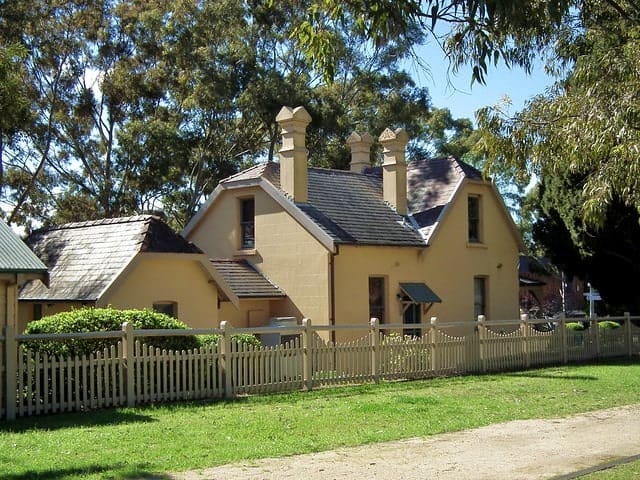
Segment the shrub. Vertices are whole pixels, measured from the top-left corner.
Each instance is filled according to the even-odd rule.
[[[613,321],[602,321],[604,322],[599,322],[599,327],[603,329],[616,329],[622,326],[618,323]]]
[[[188,329],[187,325],[182,322],[167,315],[149,310],[118,310],[110,308],[82,308],[67,312],[63,312],[40,319],[29,323],[25,330],[25,334],[47,334],[116,331],[121,330],[123,322],[127,322],[132,325],[134,329]],[[69,356],[89,354],[109,347],[116,344],[120,339],[70,339],[50,341],[35,340],[26,343],[26,349],[59,356]],[[161,349],[174,350],[184,350],[198,348],[200,344],[196,336],[136,337],[141,342]]]
[[[585,326],[582,323],[578,322],[566,322],[566,327],[568,330],[579,331],[585,330]]]
[[[258,347],[262,345],[262,343],[260,339],[254,335],[250,334],[233,334],[231,337],[231,341],[241,344],[252,345]],[[199,342],[201,346],[211,346],[209,345],[217,346],[222,338],[221,335],[204,335],[199,337]]]

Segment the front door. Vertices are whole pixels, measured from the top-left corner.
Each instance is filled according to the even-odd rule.
[[[421,313],[420,304],[412,303],[407,308],[404,313],[403,319],[403,323],[408,324],[421,324]],[[422,336],[422,332],[420,328],[405,328],[403,331],[403,335],[408,336],[413,336],[418,337]]]

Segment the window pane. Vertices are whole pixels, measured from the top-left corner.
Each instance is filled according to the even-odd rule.
[[[480,204],[479,197],[473,196],[468,196],[468,238],[469,242],[480,242]]]
[[[479,277],[474,277],[474,318],[477,320],[478,315],[486,315],[486,291],[485,278]]]
[[[369,318],[378,318],[380,322],[384,322],[385,316],[385,302],[384,281],[384,277],[369,277]]]
[[[255,248],[255,221],[254,198],[249,199],[245,199],[241,201],[241,220],[240,224],[241,236],[241,249],[251,249]]]
[[[174,318],[177,318],[177,302],[158,302],[153,304],[153,311],[160,313],[163,313]]]

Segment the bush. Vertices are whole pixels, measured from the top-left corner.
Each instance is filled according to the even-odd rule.
[[[167,315],[149,310],[118,310],[110,308],[82,308],[66,312],[58,313],[29,323],[25,330],[24,334],[47,334],[116,331],[121,330],[123,322],[127,322],[132,325],[134,329],[185,329],[189,328],[186,324]],[[71,339],[51,341],[30,341],[26,343],[26,349],[59,356],[71,356],[89,354],[117,344],[118,338],[112,339]],[[196,336],[136,337],[141,342],[161,349],[174,350],[184,350],[197,348],[201,345]]]
[[[619,323],[612,321],[602,321],[604,322],[599,322],[599,327],[602,329],[615,329],[620,328],[621,325]]]
[[[585,326],[580,322],[566,322],[566,327],[568,330],[579,331],[585,330]]]
[[[231,341],[241,344],[252,345],[258,347],[262,345],[262,343],[260,339],[254,335],[250,334],[235,334],[231,336]],[[222,338],[221,335],[204,335],[199,338],[200,345],[203,346],[211,346],[209,345],[217,346]]]

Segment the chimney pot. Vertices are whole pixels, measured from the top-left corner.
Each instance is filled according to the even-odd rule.
[[[407,134],[404,129],[399,128],[394,131],[388,128],[381,133],[379,140],[383,147],[383,196],[384,200],[394,207],[399,214],[404,215],[408,214],[407,201],[407,179],[405,153],[405,149],[409,139]]]
[[[351,155],[350,170],[353,172],[362,173],[365,169],[371,165],[370,156],[370,148],[374,141],[373,137],[367,133],[361,135],[356,132],[352,132],[346,142],[351,150]]]
[[[306,127],[313,120],[305,108],[301,106],[293,108],[284,105],[276,117],[276,122],[280,125],[282,136],[282,145],[279,152],[280,156],[280,181],[282,190],[292,197],[293,201],[299,203],[307,203],[308,197],[307,150],[305,146]]]

